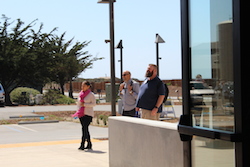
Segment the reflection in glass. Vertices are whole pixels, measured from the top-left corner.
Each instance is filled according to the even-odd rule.
[[[190,0],[190,37],[191,59],[191,66],[192,80],[190,81],[191,109],[193,124],[193,126],[201,128],[203,127],[228,131],[234,131],[234,96],[233,73],[232,27],[232,0]]]
[[[193,164],[192,167],[233,167],[235,166],[234,157],[235,156],[234,151],[234,143],[226,141],[219,140],[215,140],[196,136],[194,136],[192,142],[192,150],[196,150],[194,151],[193,152],[192,159]]]

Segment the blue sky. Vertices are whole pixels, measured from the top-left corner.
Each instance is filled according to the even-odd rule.
[[[165,79],[181,79],[181,52],[180,29],[180,2],[177,0],[117,0],[114,4],[115,46],[123,39],[123,70],[130,70],[133,78],[144,79],[146,68],[149,63],[156,63],[156,51],[155,36],[157,32],[166,42],[159,44],[159,57],[163,58],[159,60],[160,78]],[[74,42],[92,41],[86,49],[92,56],[104,57],[105,59],[94,62],[92,69],[88,69],[79,75],[80,77],[87,78],[94,78],[110,76],[110,56],[109,45],[104,42],[105,39],[109,39],[109,4],[98,4],[96,0],[45,0],[41,1],[33,0],[13,0],[1,1],[1,13],[14,20],[19,18],[27,24],[38,18],[37,25],[44,22],[44,27],[43,32],[50,32],[54,27],[58,27],[57,36],[66,31],[66,39],[68,40],[74,37]],[[116,77],[120,77],[120,53],[120,49],[115,49],[115,67]]]

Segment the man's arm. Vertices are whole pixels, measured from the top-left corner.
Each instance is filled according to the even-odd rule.
[[[139,86],[140,88],[139,83],[133,83],[133,87],[132,85],[130,89],[131,91],[132,89],[131,94],[135,99],[137,99],[139,91]]]
[[[122,97],[123,99],[124,90],[123,92],[124,87],[124,83],[121,83],[119,87],[118,97],[119,95],[121,99]]]
[[[151,113],[151,115],[155,115],[158,111],[158,109],[163,102],[165,95],[160,95],[158,98],[157,102]]]

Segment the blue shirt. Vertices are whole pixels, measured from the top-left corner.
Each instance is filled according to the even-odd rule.
[[[137,107],[148,110],[153,110],[157,102],[159,96],[161,95],[165,95],[165,88],[163,84],[165,84],[157,77],[153,78],[155,79],[149,80],[145,80],[143,84],[140,87],[139,93],[138,95],[136,107]],[[162,112],[162,104],[158,109],[158,113]]]

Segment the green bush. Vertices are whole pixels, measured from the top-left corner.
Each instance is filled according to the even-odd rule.
[[[56,100],[58,103],[59,104],[71,104],[77,102],[75,100],[66,96],[61,94],[60,96],[61,97]]]
[[[41,93],[37,90],[32,88],[24,87],[19,87],[15,89],[10,93],[10,98],[13,103],[28,105],[26,104],[31,105],[35,104],[35,96]]]
[[[42,101],[42,104],[53,104],[51,105],[58,104],[70,104],[75,103],[75,100],[66,96],[61,94],[59,90],[47,90],[49,91],[45,93]]]
[[[99,123],[99,119],[103,121],[104,125],[107,125],[108,117],[107,115],[99,115],[98,118],[98,125]]]

